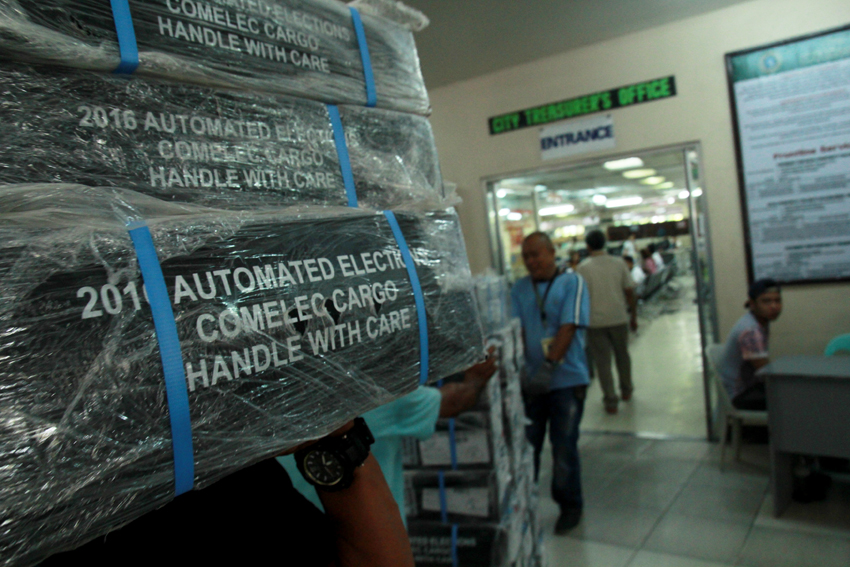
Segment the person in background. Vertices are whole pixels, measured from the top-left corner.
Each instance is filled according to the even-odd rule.
[[[748,291],[748,300],[744,306],[749,310],[737,322],[727,338],[718,369],[734,406],[740,409],[763,411],[768,409],[764,379],[756,375],[757,371],[768,364],[770,360],[768,343],[769,335],[769,325],[781,315],[782,308],[781,289],[773,279],[761,279],[752,283]],[[832,482],[831,476],[819,471],[823,466],[816,457],[797,455],[795,459],[792,496],[795,501],[806,503],[825,499]],[[756,431],[743,432],[764,443],[765,434],[758,435]]]
[[[366,413],[363,417],[371,430],[375,439],[372,451],[387,481],[402,518],[406,522],[402,452],[402,437],[412,437],[422,440],[428,439],[434,433],[438,418],[451,418],[471,409],[477,402],[484,388],[497,369],[492,347],[485,361],[465,370],[461,382],[447,382],[439,388],[420,386],[410,394]],[[318,492],[297,471],[296,464],[292,456],[282,456],[277,460],[292,477],[295,489],[321,510],[322,506]]]
[[[530,422],[526,428],[526,435],[534,450],[535,481],[539,480],[540,460],[548,422],[554,465],[551,493],[561,510],[555,526],[555,534],[565,534],[580,522],[583,506],[578,445],[579,430],[589,379],[585,350],[585,329],[589,322],[589,297],[583,278],[576,273],[559,273],[555,263],[555,249],[546,233],[536,232],[525,237],[522,246],[522,258],[529,275],[517,281],[511,290],[512,312],[521,319],[525,349],[525,362],[522,381],[526,413]]]
[[[657,246],[653,244],[650,247],[651,256],[657,270],[661,270],[665,267],[665,263]]]
[[[761,279],[752,283],[748,292],[748,300],[744,306],[749,310],[736,322],[727,339],[718,369],[734,406],[740,409],[759,410],[766,410],[766,395],[764,382],[755,375],[756,371],[769,363],[768,345],[769,325],[780,316],[782,309],[781,291],[779,286],[773,279]]]
[[[581,261],[581,253],[577,250],[575,250],[570,254],[569,269],[574,272]]]
[[[646,275],[640,267],[636,265],[632,256],[623,256],[623,260],[625,261],[630,273],[632,280],[637,287],[646,279]]]
[[[624,257],[628,256],[633,258],[637,256],[636,237],[635,233],[631,233],[628,238],[623,244],[622,255]]]
[[[637,321],[636,296],[634,292],[634,284],[626,264],[622,258],[609,255],[605,250],[605,236],[601,231],[595,230],[588,233],[585,239],[590,256],[579,265],[577,272],[587,281],[591,305],[590,322],[588,333],[588,349],[602,389],[605,411],[610,414],[617,413],[620,399],[627,402],[631,399],[633,391],[631,372],[631,361],[628,349],[629,328],[636,332],[638,326]],[[616,363],[620,392],[618,397],[614,384],[611,363],[612,352]]]
[[[652,254],[648,248],[642,248],[640,252],[642,259],[641,267],[644,272],[648,275],[654,275],[657,271],[657,267],[652,257]]]

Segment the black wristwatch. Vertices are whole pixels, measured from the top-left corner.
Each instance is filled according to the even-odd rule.
[[[359,417],[354,420],[354,426],[341,436],[335,437],[327,437],[316,443],[295,453],[296,464],[303,477],[311,484],[324,491],[338,491],[349,487],[353,481],[355,469],[363,464],[370,452],[370,447],[374,442],[374,438],[364,419]]]

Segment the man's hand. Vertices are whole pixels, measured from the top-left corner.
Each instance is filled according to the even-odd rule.
[[[496,347],[491,347],[488,351],[488,357],[484,362],[474,365],[465,371],[463,381],[458,383],[446,383],[440,389],[442,398],[440,406],[439,417],[444,418],[451,418],[471,409],[476,404],[481,393],[489,380],[496,371],[496,362],[493,356]]]
[[[489,347],[486,360],[467,369],[464,374],[464,382],[469,383],[482,389],[494,374],[497,368],[496,361],[493,355],[495,351],[495,347]]]

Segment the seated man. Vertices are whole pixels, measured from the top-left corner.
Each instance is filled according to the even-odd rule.
[[[755,376],[755,372],[769,362],[768,347],[769,323],[779,317],[782,307],[780,289],[777,283],[770,279],[761,279],[751,284],[748,294],[749,299],[745,305],[750,310],[740,318],[733,328],[726,342],[718,370],[734,406],[740,409],[757,410],[766,410],[766,396],[764,382]]]
[[[434,433],[438,418],[451,418],[471,409],[476,403],[483,389],[496,370],[495,357],[489,356],[487,360],[466,370],[462,382],[448,382],[440,388],[421,386],[406,396],[364,414],[365,419],[375,439],[372,451],[385,477],[403,519],[406,524],[406,514],[404,504],[404,481],[401,444],[403,437],[414,437],[424,441]],[[322,503],[317,493],[297,471],[294,459],[290,456],[278,457],[278,462],[287,470],[296,489],[313,504],[322,509]]]

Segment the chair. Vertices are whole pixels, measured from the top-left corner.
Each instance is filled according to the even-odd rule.
[[[832,356],[836,354],[846,354],[850,355],[850,334],[845,334],[833,338],[828,344],[825,350],[825,356]]]
[[[718,423],[721,424],[721,460],[720,467],[723,471],[725,463],[726,435],[728,426],[732,426],[732,443],[736,461],[740,461],[741,431],[743,425],[761,425],[766,426],[768,422],[768,411],[742,410],[734,407],[719,370],[719,366],[724,347],[722,344],[711,344],[706,349],[706,357],[709,363],[709,375],[714,384],[718,401],[719,413]]]

